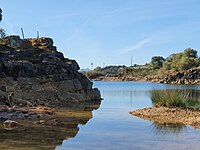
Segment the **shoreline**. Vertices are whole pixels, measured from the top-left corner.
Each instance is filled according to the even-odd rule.
[[[77,119],[83,115],[85,117],[89,119],[92,118],[92,111],[99,108],[101,101],[94,101],[92,102],[76,103],[72,103],[64,104],[61,106],[48,106],[44,105],[30,106],[22,106],[16,105],[10,106],[4,105],[0,105],[0,121],[2,125],[3,125],[5,129],[10,130],[15,129],[15,127],[22,126],[26,126],[26,124],[29,124],[29,126],[39,126],[60,127],[64,127],[69,123],[65,121],[69,118],[72,120],[72,118]],[[7,120],[8,124],[6,126],[5,123]],[[87,111],[84,109],[87,108]],[[14,125],[12,124],[14,121]]]
[[[118,76],[120,75],[109,76],[105,75],[99,76],[95,78],[90,79],[92,80],[99,81],[131,81],[148,82],[153,82],[167,84],[200,84],[200,66],[198,67],[192,68],[188,70],[184,71],[172,72],[166,72],[165,74],[159,75],[154,74],[140,75],[135,74],[129,75],[124,76],[126,75]]]
[[[187,108],[171,107],[151,107],[147,108],[144,108],[128,112],[132,115],[138,117],[142,119],[151,121],[155,122],[159,124],[170,123],[174,124],[178,123],[186,125],[189,125],[196,128],[200,129],[200,111],[198,110],[191,109]]]
[[[110,77],[102,76],[94,79],[91,80],[96,81],[108,81],[113,82],[117,81],[124,82],[130,81],[141,82],[149,82],[154,83],[169,84],[180,84],[191,85],[189,84],[194,85],[200,85],[200,79],[197,79],[193,81],[187,82],[188,81],[178,80],[171,82],[164,82],[163,79],[157,78],[149,78],[145,76],[146,77],[133,77],[135,76],[129,77],[131,76],[123,77]],[[165,78],[167,77],[162,77]]]

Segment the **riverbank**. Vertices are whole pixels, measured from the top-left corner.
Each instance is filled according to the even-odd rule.
[[[145,81],[150,82],[154,82],[168,84],[200,84],[200,66],[185,71],[173,72],[164,73],[161,75],[152,74],[144,75],[135,75],[119,76],[100,76],[94,79],[94,80],[99,81],[138,81],[142,82]]]
[[[151,108],[146,108],[140,109],[133,111],[129,112],[131,115],[136,116],[145,120],[149,120],[155,122],[159,124],[176,123],[180,123],[186,125],[190,125],[196,128],[199,128],[200,130],[200,111],[191,109],[174,107],[153,107]]]

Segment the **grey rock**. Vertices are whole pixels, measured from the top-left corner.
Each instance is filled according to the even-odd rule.
[[[8,120],[4,121],[4,128],[9,128],[16,127],[18,124],[18,122],[11,120]]]
[[[29,105],[45,104],[52,105],[60,105],[71,102],[98,101],[101,99],[99,89],[92,89],[92,83],[87,77],[77,71],[80,69],[80,68],[77,62],[68,58],[64,58],[63,54],[60,52],[58,52],[53,44],[53,40],[50,38],[26,39],[22,40],[17,36],[9,36],[1,41],[0,48],[0,85],[2,85],[0,88],[0,97],[7,97],[8,93],[12,93],[14,94],[12,103],[17,105],[18,103],[20,106]],[[26,104],[21,103],[26,101]]]

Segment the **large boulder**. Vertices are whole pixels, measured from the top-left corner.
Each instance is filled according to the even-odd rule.
[[[73,102],[79,102],[101,100],[99,89],[92,89],[92,83],[87,77],[77,71],[80,69],[78,63],[74,60],[68,58],[64,58],[63,54],[57,51],[55,46],[53,46],[53,40],[50,38],[21,39],[17,36],[10,36],[3,39],[4,43],[0,41],[0,85],[4,86],[4,90],[0,90],[0,97],[7,97],[9,93],[13,93],[13,100],[21,99],[27,101],[33,101],[37,100],[38,102],[43,104],[47,103],[54,104],[59,104]]]

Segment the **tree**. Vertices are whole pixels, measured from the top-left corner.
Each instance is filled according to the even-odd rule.
[[[182,59],[180,61],[180,67],[179,65],[180,70],[185,70],[189,69],[193,67],[197,67],[198,65],[198,59],[196,58],[182,57]]]
[[[97,72],[101,72],[101,68],[102,67],[98,66],[93,70]]]
[[[188,48],[184,50],[183,54],[187,57],[193,58],[197,58],[198,56],[197,55],[197,51],[193,49],[189,48]]]
[[[153,58],[152,56],[151,63],[151,64],[154,70],[156,69],[160,69],[163,65],[163,62],[166,60],[161,56],[154,56]]]
[[[191,68],[196,67],[200,65],[200,63],[199,59],[197,55],[197,51],[193,49],[189,48],[188,48],[184,50],[184,52],[177,53],[173,54],[166,58],[166,60],[163,65],[163,68],[166,70],[173,70],[177,71],[186,70]]]

